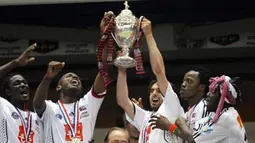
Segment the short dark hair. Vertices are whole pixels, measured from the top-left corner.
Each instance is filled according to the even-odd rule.
[[[210,86],[209,80],[212,75],[210,71],[207,69],[203,67],[199,67],[199,68],[192,70],[198,72],[198,76],[200,81],[200,84],[204,84],[205,86],[205,95],[206,97],[206,93],[210,92],[209,91],[209,84]]]
[[[156,83],[157,83],[157,80],[152,80],[149,85],[148,87],[148,91],[150,94],[150,90],[152,86]],[[172,87],[175,92],[177,91],[177,89],[175,85],[173,83],[169,82],[170,83]]]
[[[114,131],[117,130],[129,133],[125,130],[125,129],[117,127],[114,127],[110,128],[106,134],[105,139],[104,137],[104,142],[107,142],[109,139],[110,134]]]
[[[157,80],[152,80],[149,84],[148,89],[149,93],[151,88],[156,82],[157,84]]]

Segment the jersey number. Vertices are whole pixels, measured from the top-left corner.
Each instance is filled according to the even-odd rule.
[[[82,125],[82,123],[78,123],[77,128],[76,137],[80,139],[82,142],[83,140]],[[71,132],[68,125],[66,124],[64,125],[65,129],[65,140],[68,141],[72,141],[71,136]],[[74,126],[73,123],[72,126]]]
[[[19,126],[18,141],[19,139],[20,143],[22,143],[26,142],[26,138],[24,128],[21,124],[21,126]],[[34,139],[33,141],[34,137],[34,133],[31,129],[30,133],[29,138],[27,143],[34,143]]]

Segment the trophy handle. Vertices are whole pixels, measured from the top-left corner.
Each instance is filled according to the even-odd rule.
[[[137,33],[137,35],[139,35],[139,33],[141,29],[141,24],[143,20],[144,16],[142,16],[139,18],[139,22],[137,28],[138,28]],[[139,36],[137,36],[137,41],[139,37]]]
[[[120,45],[117,40],[113,33],[111,31],[111,34],[114,40],[117,44],[118,45]]]
[[[140,30],[141,26],[141,23],[144,17],[145,16],[141,16],[139,19],[138,27]]]

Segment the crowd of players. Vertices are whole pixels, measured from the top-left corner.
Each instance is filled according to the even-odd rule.
[[[240,116],[234,107],[241,97],[241,93],[238,87],[238,78],[231,78],[227,75],[223,75],[218,77],[210,77],[209,73],[204,70],[190,70],[184,76],[180,91],[181,98],[188,101],[189,105],[189,110],[185,113],[175,92],[172,87],[172,85],[166,78],[164,62],[153,36],[150,21],[144,18],[141,25],[148,46],[151,68],[157,79],[149,84],[149,99],[151,110],[149,111],[145,110],[140,99],[138,101],[129,99],[126,69],[118,67],[118,72],[116,90],[116,95],[117,103],[124,111],[123,119],[125,128],[113,127],[107,133],[103,142],[108,143],[175,143],[179,142],[202,143],[247,143],[248,141],[245,130]],[[48,65],[47,71],[40,84],[37,88],[34,96],[33,103],[34,111],[29,111],[27,105],[29,98],[29,85],[24,77],[17,73],[10,73],[15,68],[21,66],[25,66],[36,59],[29,57],[29,53],[35,49],[36,44],[29,47],[17,58],[0,67],[0,77],[2,80],[2,94],[0,98],[0,143],[88,143],[93,142],[93,135],[98,112],[105,96],[107,94],[107,90],[102,79],[99,74],[96,77],[94,83],[89,92],[80,98],[82,87],[81,79],[74,73],[65,73],[59,80],[56,89],[60,95],[60,99],[56,103],[47,99],[48,91],[52,80],[65,66],[65,62],[51,61]],[[102,56],[104,62],[106,56]]]

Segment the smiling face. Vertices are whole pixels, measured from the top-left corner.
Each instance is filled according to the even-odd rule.
[[[150,90],[150,105],[153,111],[157,111],[160,106],[163,102],[163,98],[161,94],[160,89],[157,83],[154,83],[149,90]]]
[[[10,76],[8,80],[7,78],[8,86],[6,90],[5,90],[7,95],[11,100],[12,101],[28,101],[29,99],[29,86],[25,78],[22,76],[18,74],[17,74]]]
[[[73,94],[71,95],[75,96],[79,95],[81,92],[82,88],[82,84],[80,78],[76,74],[72,73],[67,73],[60,79],[59,83],[57,87],[57,91],[62,91],[63,93],[68,92],[72,92]]]

